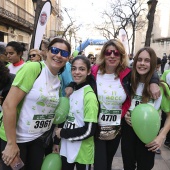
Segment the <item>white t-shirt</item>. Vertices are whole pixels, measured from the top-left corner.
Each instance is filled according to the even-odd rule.
[[[14,74],[18,73],[16,72],[26,63],[20,64],[22,65],[14,66],[12,63],[8,65],[8,67],[10,71],[10,73]]]
[[[144,85],[144,83],[139,83],[137,88],[136,93],[132,100],[131,101],[131,105],[129,109],[130,110],[132,111],[137,105],[141,103],[142,96]],[[152,100],[154,99],[149,100],[148,104],[152,105],[156,110],[160,110],[159,109],[161,105],[162,97],[162,93],[159,98],[156,100]]]
[[[113,74],[103,74],[105,75],[100,74],[100,71],[98,71],[97,76],[97,86],[98,98],[100,103],[101,109],[101,113],[99,114],[99,118],[98,122],[100,126],[115,125],[120,125],[121,119],[121,113],[122,105],[126,99],[127,96],[122,86],[119,78],[115,79],[115,75]]]
[[[46,64],[42,62],[42,66],[43,66],[40,74],[38,78],[37,77],[38,73],[37,75],[35,68],[34,63],[28,63],[18,71],[12,85],[18,87],[22,90],[26,92],[27,94],[22,102],[18,105],[17,110],[18,108],[19,117],[17,123],[16,133],[17,137],[17,143],[21,143],[31,141],[39,137],[40,136],[51,127],[53,121],[55,108],[56,108],[59,102],[59,97],[60,81],[58,77],[58,75],[53,75],[48,68]],[[39,63],[35,63],[39,65],[37,66],[36,64],[36,67],[40,67]],[[36,80],[34,79],[37,78]],[[33,82],[33,87],[32,85]]]

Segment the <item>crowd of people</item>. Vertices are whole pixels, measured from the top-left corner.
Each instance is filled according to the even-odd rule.
[[[112,39],[107,41],[103,46],[99,55],[90,54],[86,57],[83,51],[71,51],[71,45],[65,40],[61,38],[55,38],[49,42],[42,41],[40,49],[31,49],[28,54],[28,58],[25,62],[22,57],[25,50],[23,44],[13,41],[6,44],[6,46],[0,46],[0,134],[0,146],[2,165],[2,170],[12,170],[11,164],[15,160],[19,163],[23,162],[22,170],[40,170],[45,156],[53,152],[61,156],[62,170],[72,170],[76,167],[77,170],[90,170],[92,165],[94,170],[111,170],[114,157],[120,143],[124,170],[151,170],[154,165],[155,154],[160,148],[163,143],[170,148],[169,132],[170,128],[170,90],[168,85],[170,85],[170,70],[164,71],[159,75],[158,72],[163,63],[156,55],[154,49],[147,47],[141,48],[133,58],[132,54],[128,56],[122,43],[119,39]],[[131,113],[139,103],[146,103],[158,110],[163,119],[160,131],[153,141],[147,144],[142,142],[133,129],[131,121]],[[60,124],[54,124],[55,110],[60,104],[60,97],[67,97],[69,100],[69,111],[65,121]]]

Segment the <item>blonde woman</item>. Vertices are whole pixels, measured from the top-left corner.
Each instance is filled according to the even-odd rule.
[[[29,60],[33,62],[39,61],[38,62],[42,60],[42,58],[39,50],[37,49],[31,49],[29,53],[28,60]]]

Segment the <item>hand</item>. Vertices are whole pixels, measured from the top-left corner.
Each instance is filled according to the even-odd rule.
[[[156,150],[160,149],[161,146],[164,140],[164,138],[159,135],[153,140],[153,141],[146,145],[145,146],[149,148],[148,151],[156,152]]]
[[[55,145],[54,143],[53,147],[52,151],[53,149],[53,153],[59,153],[60,149],[60,146],[59,145]]]
[[[7,144],[3,152],[2,153],[2,159],[7,166],[9,166],[15,157],[15,156],[20,154],[20,151],[17,144],[16,143],[12,144],[7,143]]]
[[[60,133],[60,132],[62,128],[57,128],[56,131],[56,136],[60,139],[61,138]]]
[[[65,89],[66,97],[69,97],[73,92],[73,88],[71,87],[66,87]]]
[[[131,123],[131,116],[129,111],[127,111],[125,115],[125,119],[126,123],[130,126],[132,126]]]
[[[151,83],[149,87],[150,87],[150,91],[153,99],[155,100],[159,98],[160,96],[161,95],[159,86],[155,83]]]

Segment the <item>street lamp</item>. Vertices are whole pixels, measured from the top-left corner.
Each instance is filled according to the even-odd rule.
[[[37,4],[37,0],[32,0],[34,9],[35,12],[36,10]]]
[[[80,53],[81,51],[82,40],[79,41],[80,45]]]

